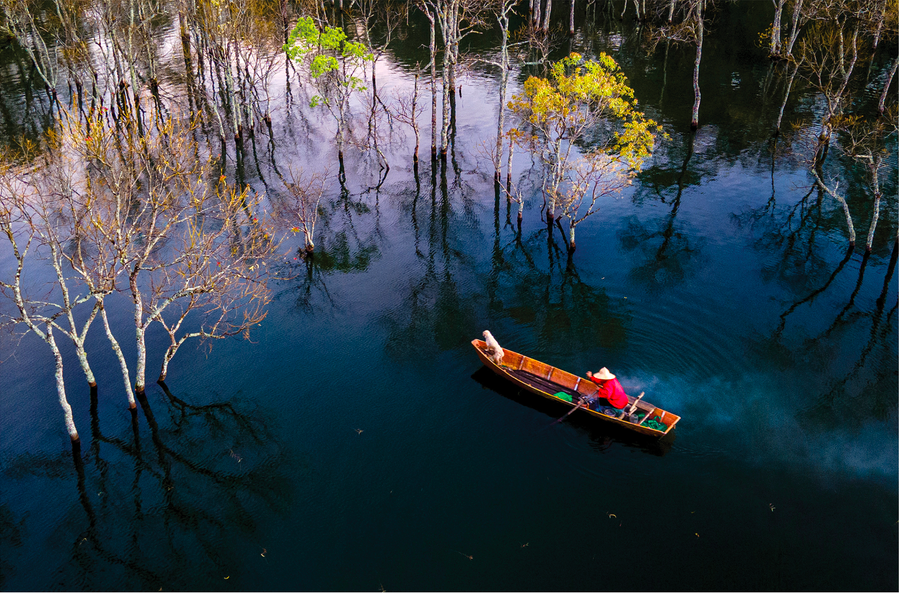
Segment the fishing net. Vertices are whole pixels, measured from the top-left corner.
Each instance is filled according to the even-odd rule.
[[[658,415],[646,421],[641,425],[658,431],[665,432],[668,427],[665,423],[663,423]],[[645,417],[645,413],[637,413],[638,422]]]
[[[552,395],[568,402],[572,402],[572,396],[569,394],[561,391],[554,394]]]

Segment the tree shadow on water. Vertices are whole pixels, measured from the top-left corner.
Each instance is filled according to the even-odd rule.
[[[682,284],[696,274],[704,259],[702,251],[706,240],[699,238],[692,238],[685,232],[675,227],[676,208],[669,216],[648,225],[642,223],[635,217],[629,218],[626,227],[617,234],[622,247],[627,251],[637,251],[643,255],[642,263],[632,267],[629,274],[630,278],[656,292]]]
[[[3,480],[13,489],[17,481],[40,480],[57,505],[65,506],[60,525],[51,527],[57,538],[72,538],[69,556],[45,564],[46,575],[51,575],[54,584],[65,589],[130,590],[193,590],[210,588],[210,575],[226,575],[242,562],[235,555],[249,546],[262,552],[267,543],[256,541],[259,530],[258,518],[284,514],[291,508],[298,473],[303,473],[307,464],[294,458],[260,416],[248,414],[239,396],[197,404],[176,395],[163,383],[161,397],[151,405],[147,397],[140,400],[142,414],[135,412],[131,423],[104,434],[100,429],[96,406],[92,406],[91,440],[84,453],[62,453],[51,457],[23,454],[3,466]],[[66,497],[68,481],[74,482],[75,492]],[[14,526],[29,523],[27,513],[21,522],[2,522]],[[27,582],[40,588],[40,580]]]
[[[278,267],[278,275],[284,279],[281,283],[289,286],[276,293],[275,298],[281,300],[293,297],[298,310],[310,314],[322,309],[331,310],[341,307],[328,288],[328,279],[334,275],[366,271],[380,255],[380,249],[374,240],[362,241],[349,237],[347,233],[340,231],[328,240],[322,240],[314,253],[308,254],[299,248],[293,261],[286,261]]]
[[[583,281],[575,264],[553,241],[553,236],[543,237],[549,230],[541,228],[526,241],[517,241],[510,245],[506,255],[507,268],[505,314],[519,323],[534,327],[541,339],[550,344],[567,344],[572,351],[589,352],[598,344],[604,348],[618,348],[626,339],[626,326],[630,317],[623,305],[609,298],[603,288],[593,286]],[[537,253],[547,249],[548,269],[537,263]]]
[[[671,207],[667,216],[645,224],[636,217],[630,217],[625,228],[618,233],[619,242],[625,250],[631,252],[638,251],[643,254],[642,263],[632,268],[630,274],[632,279],[656,292],[682,283],[692,277],[703,260],[702,249],[706,241],[701,238],[691,238],[688,233],[677,225],[677,219],[682,203],[684,188],[702,184],[704,171],[699,170],[708,162],[702,161],[689,167],[694,154],[695,133],[691,133],[686,139],[684,160],[679,170],[662,166],[649,168],[640,177],[647,188],[653,188],[659,202]],[[666,198],[661,190],[677,187],[673,196]],[[653,191],[644,193],[651,196]]]

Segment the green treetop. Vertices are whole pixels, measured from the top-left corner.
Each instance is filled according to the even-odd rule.
[[[345,131],[350,97],[353,91],[365,89],[362,78],[355,76],[365,61],[373,61],[373,56],[362,43],[349,41],[343,29],[326,25],[320,29],[311,17],[300,18],[290,35],[283,49],[291,59],[307,67],[313,82],[320,94],[313,97],[312,106],[324,104],[334,117],[337,123],[337,140],[339,156],[342,162]]]

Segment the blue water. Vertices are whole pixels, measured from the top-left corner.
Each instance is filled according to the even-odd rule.
[[[100,390],[95,411],[70,345],[63,344],[68,394],[83,442],[80,465],[74,463],[54,389],[52,356],[37,338],[2,336],[0,375],[0,585],[5,590],[437,590],[466,591],[897,590],[899,448],[897,436],[897,321],[895,159],[886,182],[887,198],[871,256],[847,252],[845,222],[835,201],[808,192],[812,179],[794,160],[778,155],[772,165],[768,133],[780,100],[760,101],[760,83],[768,66],[751,47],[744,52],[707,51],[701,122],[689,161],[690,52],[672,48],[662,102],[658,61],[639,56],[627,24],[604,23],[626,37],[623,45],[602,31],[579,33],[623,62],[640,99],[672,136],[631,188],[577,228],[577,249],[569,266],[558,229],[552,248],[532,194],[520,235],[504,199],[495,200],[490,167],[477,145],[495,129],[496,81],[488,71],[462,76],[455,150],[444,177],[427,160],[427,125],[418,191],[404,131],[389,148],[390,172],[379,192],[371,156],[348,152],[347,177],[353,207],[344,208],[336,181],[329,190],[313,268],[286,251],[279,268],[296,276],[274,283],[268,317],[244,340],[181,348],[170,369],[166,387],[148,386],[150,416],[142,410],[133,426],[116,364],[99,327],[87,340]],[[672,436],[659,443],[575,415],[552,425],[567,409],[539,401],[485,372],[470,344],[486,328],[505,346],[577,374],[607,365],[629,391],[683,417]],[[317,128],[308,136],[284,106],[274,114],[278,164],[322,165],[333,160],[325,115],[306,114]],[[403,66],[387,58],[378,79],[385,96],[411,81]],[[268,157],[248,171],[254,189],[279,192]],[[128,328],[127,298],[114,296],[108,302],[113,327]],[[152,331],[148,378],[154,378],[168,337]],[[800,93],[790,114],[798,118],[815,100]],[[514,173],[526,176],[531,163],[519,150]],[[850,195],[857,212],[868,198],[859,186]],[[721,16],[719,37],[741,26]],[[862,238],[868,224],[861,214],[856,224]],[[122,340],[130,363],[134,346]]]

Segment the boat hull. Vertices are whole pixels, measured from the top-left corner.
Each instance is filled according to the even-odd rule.
[[[476,338],[472,344],[483,364],[496,374],[526,390],[549,400],[558,402],[573,408],[577,405],[577,396],[588,396],[596,393],[596,385],[590,380],[578,376],[507,349],[503,348],[504,354],[502,360],[499,364],[491,359],[485,342]],[[668,427],[663,431],[582,407],[577,414],[588,414],[632,431],[652,437],[660,438],[672,432],[680,417],[643,400],[628,396],[630,406],[636,402],[636,411],[645,413],[644,420],[657,417]],[[571,395],[574,402],[569,401],[554,394],[562,392]]]

